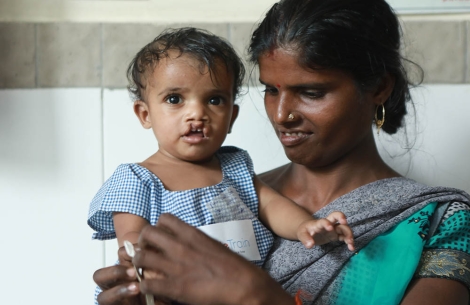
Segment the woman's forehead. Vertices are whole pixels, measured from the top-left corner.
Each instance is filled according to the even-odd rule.
[[[263,54],[258,58],[258,63],[260,71],[260,79],[261,83],[276,86],[280,82],[291,83],[291,84],[332,82],[337,79],[352,81],[354,78],[346,71],[334,68],[326,68],[318,66],[316,68],[314,64],[308,66],[301,62],[299,52],[292,49],[277,48]]]

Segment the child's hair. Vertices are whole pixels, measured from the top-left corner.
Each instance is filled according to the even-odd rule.
[[[211,77],[217,79],[216,63],[220,63],[224,64],[228,72],[233,74],[233,96],[235,100],[240,91],[241,86],[245,75],[245,69],[243,63],[229,42],[207,31],[190,27],[186,27],[175,29],[168,29],[164,31],[151,42],[142,48],[136,55],[131,62],[127,70],[127,75],[129,82],[128,89],[134,100],[143,100],[142,96],[142,92],[146,87],[145,74],[149,72],[148,68],[153,69],[161,58],[168,57],[169,50],[175,50],[180,52],[179,56],[184,54],[192,56],[201,63],[201,73],[207,67]]]

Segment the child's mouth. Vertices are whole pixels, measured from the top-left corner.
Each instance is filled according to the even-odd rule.
[[[191,144],[195,144],[202,143],[200,142],[208,139],[208,138],[205,134],[203,129],[201,128],[191,128],[188,133],[186,133],[183,137],[183,139],[187,142]]]
[[[189,134],[185,135],[188,136],[199,136],[204,138],[205,137],[202,129],[193,129],[191,130],[190,130]]]

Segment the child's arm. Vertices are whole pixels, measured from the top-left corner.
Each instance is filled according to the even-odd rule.
[[[137,243],[141,231],[149,222],[145,219],[136,215],[128,213],[115,212],[113,215],[113,219],[116,236],[118,240],[119,247],[122,247],[124,240],[129,240],[133,245]]]
[[[315,219],[305,210],[290,200],[281,195],[268,186],[255,176],[254,179],[254,184],[259,200],[259,215],[262,222],[275,233],[283,238],[301,241],[308,249],[315,245],[320,245],[337,240],[343,241],[348,244],[348,248],[352,251],[354,250],[353,241],[353,234],[347,223],[345,215],[340,212],[332,212],[327,218],[321,219]]]

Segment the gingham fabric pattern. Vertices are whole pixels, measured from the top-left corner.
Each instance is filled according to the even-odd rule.
[[[259,249],[261,260],[253,262],[260,267],[273,243],[273,237],[270,231],[265,228],[258,219],[258,200],[253,183],[254,170],[252,162],[247,152],[235,147],[227,146],[219,149],[216,155],[220,162],[223,178],[219,184],[207,187],[181,191],[172,191],[166,190],[159,178],[147,169],[136,164],[124,164],[119,166],[114,173],[104,184],[91,202],[88,221],[89,226],[94,230],[93,239],[105,240],[115,238],[115,234],[112,217],[112,212],[123,212],[135,214],[144,218],[154,225],[162,213],[170,213],[196,227],[215,223],[214,216],[207,207],[220,197],[229,188],[235,189],[242,202],[251,210],[254,230]],[[246,213],[243,219],[234,214],[231,220],[237,220],[246,219]]]

